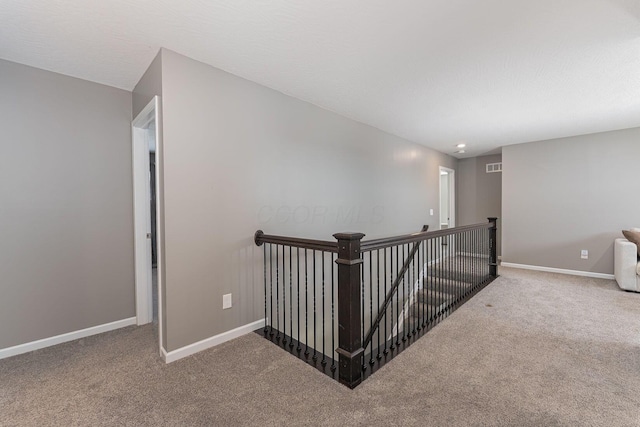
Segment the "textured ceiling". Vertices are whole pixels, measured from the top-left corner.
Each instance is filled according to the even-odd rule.
[[[640,0],[395,0],[229,0],[1,0],[0,5],[0,58],[129,90],[133,88],[161,46],[405,138],[452,154],[457,143],[466,142],[466,157],[482,154],[509,144],[640,126]]]

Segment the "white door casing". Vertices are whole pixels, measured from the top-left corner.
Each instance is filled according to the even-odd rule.
[[[132,146],[134,213],[134,241],[136,320],[138,325],[150,323],[153,319],[152,294],[152,281],[151,222],[150,202],[151,196],[150,185],[149,138],[152,133],[148,131],[150,126],[154,126],[156,157],[156,205],[157,265],[159,343],[160,351],[163,347],[162,296],[163,282],[161,261],[163,249],[161,243],[161,213],[160,208],[162,195],[160,191],[159,166],[161,162],[162,151],[161,146],[161,106],[159,97],[155,96],[132,122]]]

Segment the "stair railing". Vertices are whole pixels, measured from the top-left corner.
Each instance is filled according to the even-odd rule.
[[[363,342],[363,348],[367,348],[371,341],[391,302],[400,285],[405,274],[414,260],[416,254],[420,247],[418,243],[414,243],[413,247],[398,274],[386,296],[382,305],[379,309],[376,318],[373,322],[373,324],[369,331],[366,335]],[[427,232],[429,226],[425,224],[419,234]]]
[[[269,235],[257,230],[254,243],[264,247],[264,285],[265,321],[264,336],[296,356],[352,388],[358,385],[369,375],[394,357],[497,277],[496,238],[497,218],[490,218],[488,223],[479,224],[429,232],[426,227],[419,233],[365,241],[363,233],[336,233],[334,242]]]

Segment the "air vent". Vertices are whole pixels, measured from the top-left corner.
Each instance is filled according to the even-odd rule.
[[[500,163],[492,163],[486,164],[486,173],[497,173],[502,172],[502,162],[498,162]]]

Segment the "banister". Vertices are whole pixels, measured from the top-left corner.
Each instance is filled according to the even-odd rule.
[[[497,218],[491,217],[484,223],[433,231],[424,226],[421,232],[365,241],[363,233],[335,233],[336,242],[265,234],[262,230],[255,231],[254,244],[263,247],[264,257],[265,326],[263,332],[265,337],[307,363],[351,388],[355,387],[381,366],[391,360],[497,277]],[[328,322],[330,337],[324,333]]]
[[[491,228],[493,224],[489,223],[478,223],[480,224],[475,224],[440,230],[432,231],[423,231],[415,233],[372,240],[362,242],[361,248],[362,252],[372,251],[386,248],[398,245],[418,242],[423,240],[461,233],[470,230],[476,229]]]
[[[395,236],[384,238],[362,241],[361,252],[367,252],[403,244],[413,243],[428,239],[461,233],[469,230],[476,229],[491,228],[496,226],[489,222],[433,231],[422,231],[410,234]],[[315,250],[338,253],[338,242],[293,237],[276,235],[267,235],[261,230],[257,230],[254,236],[254,241],[257,246],[261,246],[264,243],[271,243]]]
[[[264,243],[271,243],[301,248],[337,253],[338,251],[338,243],[336,242],[311,239],[298,238],[285,236],[271,235],[267,235],[261,230],[257,230],[254,236],[254,241],[257,246],[260,246]]]

